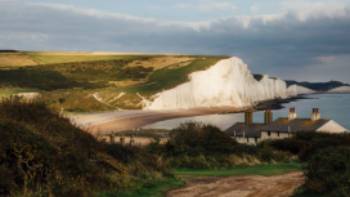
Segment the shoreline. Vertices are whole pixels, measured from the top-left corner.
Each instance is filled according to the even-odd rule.
[[[72,114],[67,116],[71,121],[72,123],[85,131],[95,136],[107,135],[127,131],[138,129],[144,126],[152,124],[157,122],[174,119],[215,114],[219,114],[242,113],[248,110],[261,111],[268,109],[276,110],[284,108],[283,104],[292,102],[303,99],[312,99],[314,98],[309,98],[304,95],[283,99],[277,99],[260,102],[260,103],[253,107],[249,107],[237,108],[229,106],[218,107],[186,109],[170,110],[163,110],[159,111],[155,110],[132,110],[118,111],[102,112],[83,114]]]
[[[180,110],[154,111],[137,110],[119,111],[88,114],[69,115],[68,117],[71,121],[74,124],[85,131],[95,136],[112,134],[124,131],[133,130],[156,122],[173,119],[187,117],[191,117],[195,116],[215,114],[226,113],[240,113],[245,111],[250,108],[235,108],[226,106],[228,107],[203,108],[199,108]]]

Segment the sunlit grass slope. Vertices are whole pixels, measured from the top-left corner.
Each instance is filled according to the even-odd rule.
[[[188,75],[192,72],[205,69],[226,57],[210,56],[166,55],[119,54],[115,53],[51,52],[8,52],[6,53],[0,53],[0,97],[11,95],[9,89],[15,89],[30,90],[34,92],[39,92],[42,96],[41,98],[53,108],[61,110],[72,111],[91,111],[112,110],[122,108],[133,109],[142,107],[142,98],[149,98],[156,93],[164,90],[172,88],[188,80]],[[14,94],[22,92],[20,91],[14,91]]]

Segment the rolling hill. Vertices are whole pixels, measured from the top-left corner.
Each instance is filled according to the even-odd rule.
[[[188,74],[199,70],[203,70],[214,64],[221,59],[227,58],[223,56],[198,56],[176,55],[153,55],[109,53],[65,52],[34,52],[12,51],[5,51],[0,54],[0,96],[4,97],[25,92],[37,92],[41,94],[41,99],[48,103],[50,107],[57,110],[74,111],[95,111],[112,110],[122,108],[134,109],[142,107],[143,98],[148,98],[154,94],[163,90],[172,88],[188,80]]]
[[[124,109],[142,109],[147,101],[153,100],[154,96],[190,81],[193,72],[207,70],[228,56],[178,55],[138,54],[91,52],[35,52],[8,50],[2,50],[0,54],[0,98],[16,95],[23,97],[27,95],[39,95],[44,102],[57,111],[85,112]],[[347,85],[341,82],[333,81],[321,83],[286,81],[287,87],[292,91],[303,90],[303,92],[324,92],[334,88]],[[226,78],[236,85],[234,89],[227,90],[223,87],[220,95],[237,89],[247,82],[237,81],[240,75],[236,75],[235,79],[231,79],[234,75],[230,70],[220,72],[223,78],[219,76],[215,81],[221,81],[220,87],[229,85],[223,80],[225,74],[230,73],[231,78],[226,76]],[[203,82],[201,88],[194,88],[194,84],[200,85],[196,82],[189,84],[188,92],[192,87],[192,94],[203,95],[202,89],[216,85],[209,81],[212,74],[208,73]],[[267,78],[259,74],[248,77],[255,85],[255,80],[259,83],[273,84],[279,80],[275,78]],[[197,106],[209,102],[207,97],[199,98],[194,95],[193,101],[198,100]],[[175,94],[179,97],[181,91],[175,90],[168,95],[173,98]],[[276,94],[270,91],[269,96],[260,97],[261,99],[268,98]],[[175,104],[174,107],[188,106]],[[243,89],[244,94],[250,91]],[[190,98],[185,95],[180,98]]]

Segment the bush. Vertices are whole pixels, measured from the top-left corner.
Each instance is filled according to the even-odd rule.
[[[7,177],[5,178],[0,178],[0,196],[90,196],[96,192],[100,191],[117,190],[123,187],[131,185],[130,182],[146,176],[152,177],[156,175],[157,173],[161,175],[165,165],[160,157],[153,155],[145,155],[141,157],[139,155],[140,150],[136,148],[116,145],[105,145],[96,141],[94,137],[87,133],[73,126],[69,121],[50,110],[42,103],[23,103],[17,100],[8,100],[0,103],[0,177]]]
[[[218,128],[212,126],[195,123],[188,123],[182,125],[171,132],[170,139],[166,145],[168,153],[175,155],[186,154],[191,155],[208,154],[225,153],[229,153],[233,152],[235,147],[238,143],[227,135],[219,130]]]
[[[346,197],[350,192],[350,147],[332,147],[321,150],[311,157],[306,167],[305,172],[307,178],[306,187],[311,190],[320,193],[326,193],[330,196],[342,196]]]
[[[186,123],[170,132],[170,139],[164,148],[158,147],[158,150],[162,150],[167,158],[169,159],[169,163],[172,167],[191,168],[225,168],[237,165],[250,165],[257,164],[262,162],[283,161],[289,160],[290,154],[280,151],[276,151],[267,145],[262,145],[259,147],[237,143],[235,140],[217,128],[212,126],[195,123]]]
[[[285,151],[298,155],[301,161],[307,161],[315,154],[321,149],[325,149],[330,147],[343,146],[350,146],[350,134],[332,134],[312,132],[299,132],[301,133],[296,133],[294,137],[286,139],[270,141],[267,143],[276,150]]]

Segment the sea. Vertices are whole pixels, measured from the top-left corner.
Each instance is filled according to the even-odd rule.
[[[301,99],[293,101],[289,103],[283,104],[284,108],[276,110],[273,110],[273,115],[274,119],[282,117],[287,117],[288,113],[288,108],[295,107],[299,118],[308,118],[311,114],[312,108],[319,108],[321,113],[321,118],[331,119],[337,122],[350,131],[350,94],[314,94],[312,95],[305,96],[305,99]],[[218,127],[222,130],[225,130],[230,127],[234,124],[238,122],[242,122],[244,119],[244,113],[233,113],[231,114],[218,114],[198,116],[173,119],[159,122],[143,127],[149,129],[171,129],[175,128],[184,123],[191,122],[196,122],[200,123],[213,125]],[[264,118],[264,114],[262,110],[254,113],[254,122],[263,122]]]

